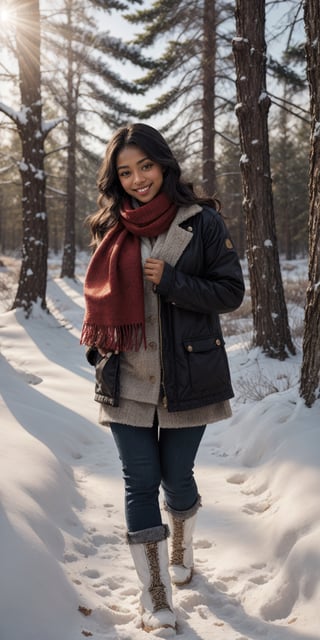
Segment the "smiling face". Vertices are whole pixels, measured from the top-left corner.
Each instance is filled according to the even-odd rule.
[[[131,145],[123,148],[119,153],[117,157],[117,171],[120,182],[123,188],[128,195],[137,199],[140,203],[145,204],[151,201],[159,192],[163,183],[163,172],[160,164],[153,161],[137,146]]]

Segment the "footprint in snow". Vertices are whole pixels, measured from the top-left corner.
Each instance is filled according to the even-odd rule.
[[[112,591],[115,591],[123,587],[123,583],[125,580],[125,578],[118,576],[118,578],[116,580],[114,577],[110,577],[105,581],[106,583]]]
[[[270,581],[270,576],[269,576],[265,574],[260,574],[255,576],[254,576],[251,578],[249,578],[249,582],[250,582],[259,586],[259,585],[263,585]]]
[[[130,587],[123,589],[120,594],[122,596],[136,596],[140,594],[140,590],[136,587]]]
[[[72,458],[76,460],[79,460],[83,458],[81,457],[83,457],[81,453],[77,452],[72,452],[71,455]]]
[[[19,377],[21,378],[26,382],[31,385],[36,385],[40,384],[43,380],[42,378],[27,371],[26,371],[18,369],[15,370]]]
[[[226,479],[227,482],[231,484],[243,484],[247,479],[247,475],[244,473],[238,472],[227,478]]]
[[[99,571],[92,569],[88,569],[84,571],[83,570],[82,575],[92,579],[96,579],[100,577],[100,575],[101,575]]]
[[[224,593],[228,593],[231,587],[237,582],[238,578],[235,576],[222,576],[218,577],[214,582],[214,587],[219,591]]]
[[[196,609],[198,613],[201,618],[207,620],[210,615],[210,613],[208,616],[208,608],[205,606],[201,605],[201,606],[196,607]]]
[[[193,608],[200,605],[203,605],[204,595],[202,592],[200,595],[200,593],[196,591],[186,590],[182,593],[181,594],[179,589],[179,595],[181,595],[180,600],[180,607],[187,610],[188,611]]]
[[[112,535],[112,534],[107,536],[100,534],[94,534],[91,539],[93,544],[97,547],[104,545],[110,544],[111,545],[120,544],[118,543],[123,542],[120,539],[117,535]]]
[[[195,540],[194,545],[193,545],[195,549],[207,549],[212,547],[213,546],[211,542],[207,540],[203,539],[204,540],[198,539],[200,540]]]
[[[75,550],[79,553],[85,557],[91,556],[96,554],[97,550],[93,545],[89,545],[81,542],[74,542],[73,545]]]
[[[264,513],[268,510],[269,510],[272,505],[272,503],[268,500],[264,500],[266,501],[262,501],[259,503],[253,503],[244,505],[242,509],[243,512],[249,515],[252,515]]]
[[[95,589],[97,594],[97,595],[104,598],[111,595],[110,589],[104,586],[99,586],[99,587]]]
[[[120,605],[111,601],[104,604],[104,607],[100,606],[95,609],[92,617],[93,621],[105,628],[111,624],[116,625],[126,624],[136,618],[136,613],[130,610],[123,606],[118,606]]]
[[[268,488],[266,483],[262,483],[262,484],[255,487],[254,486],[243,488],[241,489],[241,493],[245,495],[251,495],[258,496],[265,492]]]
[[[72,553],[65,553],[63,559],[65,563],[70,563],[75,562],[78,560],[78,556],[76,554]]]

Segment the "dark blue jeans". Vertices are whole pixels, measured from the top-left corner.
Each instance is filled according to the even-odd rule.
[[[195,427],[159,429],[156,418],[152,428],[136,427],[114,423],[110,424],[122,465],[125,488],[125,511],[127,527],[129,532],[140,531],[147,528],[159,526],[162,522],[159,504],[159,487],[162,486],[166,503],[170,509],[181,511],[191,509],[198,499],[198,490],[193,474],[193,467],[198,448],[205,429],[205,425]]]

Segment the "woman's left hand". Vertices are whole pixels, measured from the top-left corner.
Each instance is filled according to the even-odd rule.
[[[154,284],[158,285],[160,283],[164,269],[165,262],[162,260],[151,258],[147,258],[144,265],[144,275],[146,279]]]

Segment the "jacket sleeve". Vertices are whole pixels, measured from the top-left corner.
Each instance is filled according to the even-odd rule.
[[[229,312],[238,308],[243,300],[244,292],[244,284],[241,266],[229,234],[221,216],[217,214],[206,217],[201,230],[201,241],[204,247],[198,253],[202,255],[201,276],[188,274],[183,272],[183,260],[178,261],[177,266],[173,267],[166,262],[161,280],[155,290],[168,302],[188,310],[201,313],[210,313],[215,312],[219,314]],[[179,267],[181,263],[181,271]]]

